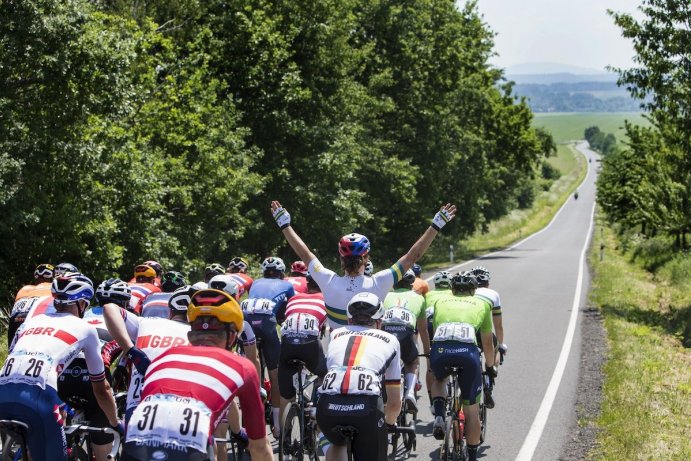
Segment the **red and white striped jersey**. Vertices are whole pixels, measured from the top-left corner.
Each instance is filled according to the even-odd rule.
[[[129,303],[130,309],[138,314],[141,313],[143,300],[150,294],[157,292],[162,292],[160,288],[150,283],[146,283],[130,282],[128,284],[131,290],[132,294]]]
[[[190,398],[202,404],[211,411],[211,424],[208,434],[212,433],[226,412],[233,398],[237,396],[243,411],[243,422],[250,439],[262,439],[266,434],[263,406],[259,391],[259,381],[255,365],[247,359],[220,348],[188,345],[175,347],[169,349],[152,362],[145,375],[145,383],[142,392],[142,401],[152,395],[171,395]]]
[[[283,324],[282,331],[282,335],[303,336],[307,336],[318,335],[327,318],[326,309],[322,293],[299,293],[289,299],[285,313],[286,318]]]
[[[57,390],[57,378],[79,353],[83,350],[91,381],[100,381],[105,379],[105,371],[101,353],[101,345],[96,328],[84,320],[71,314],[57,313],[43,314],[27,320],[18,329],[10,348],[10,352],[0,373],[0,385],[7,383],[19,383],[37,385],[44,389],[47,385]]]

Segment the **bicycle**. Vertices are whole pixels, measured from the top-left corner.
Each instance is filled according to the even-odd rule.
[[[261,338],[257,337],[256,340],[257,353],[260,363],[260,387],[265,385],[267,382],[271,381],[266,379],[266,366],[263,351],[263,342]],[[264,412],[266,424],[273,428],[271,393],[270,383],[265,390],[267,395],[264,404]]]
[[[90,434],[110,434],[114,436],[113,447],[107,455],[107,460],[114,460],[119,458],[120,445],[121,439],[119,433],[111,428],[92,427],[84,424],[74,424],[65,427],[64,430],[68,441],[68,460],[91,461],[93,457],[90,440]],[[83,449],[86,444],[86,450]]]
[[[403,372],[404,366],[402,366],[402,374],[403,388],[401,408],[396,423],[396,427],[401,429],[406,428],[410,428],[411,432],[400,430],[393,431],[390,441],[391,451],[388,456],[389,461],[395,460],[398,450],[398,445],[399,439],[402,439],[404,455],[409,453],[416,448],[415,421],[415,415],[411,415],[406,398],[408,389],[404,380],[405,373]]]
[[[239,461],[243,459],[248,452],[246,448],[244,447],[231,435],[230,437],[222,438],[214,437],[214,445],[219,442],[223,442],[227,445],[226,452],[229,461]],[[216,458],[210,457],[208,458],[212,460]]]
[[[316,409],[305,395],[306,389],[317,381],[318,377],[314,377],[303,382],[305,366],[305,362],[297,359],[290,359],[287,365],[298,368],[293,380],[296,392],[297,401],[288,403],[284,412],[279,440],[279,461],[283,461],[287,454],[295,461],[302,461],[305,456],[310,460],[318,461],[317,438],[317,425],[315,417]]]
[[[0,434],[2,434],[2,461],[28,461],[28,445],[27,443],[29,426],[24,422],[12,420],[0,420]]]
[[[468,459],[467,445],[465,439],[465,421],[462,408],[462,401],[459,392],[459,386],[457,380],[457,374],[463,371],[461,367],[453,366],[451,367],[446,367],[445,372],[450,374],[449,382],[447,384],[446,417],[445,415],[445,434],[440,452],[440,459],[443,461],[464,461]]]

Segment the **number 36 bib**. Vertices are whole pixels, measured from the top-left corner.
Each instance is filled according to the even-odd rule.
[[[398,307],[393,307],[386,310],[383,317],[383,323],[390,325],[402,325],[409,326],[415,329],[416,317],[409,310],[404,308]]]
[[[456,341],[476,344],[476,335],[474,327],[472,325],[465,323],[444,323],[436,329],[433,341]]]
[[[172,395],[153,395],[147,397],[137,406],[129,422],[127,430],[127,440],[146,444],[152,447],[158,447],[173,446],[190,448],[206,453],[211,424],[211,412],[203,403],[191,398]]]

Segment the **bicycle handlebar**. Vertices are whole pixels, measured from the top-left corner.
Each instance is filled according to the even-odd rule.
[[[411,434],[415,434],[415,429],[412,427],[407,427],[396,426],[392,427],[387,427],[387,432],[390,433],[397,433],[401,434],[406,433]]]
[[[121,438],[119,433],[115,430],[111,428],[94,427],[83,425],[72,425],[64,428],[65,435],[70,435],[75,432],[87,432],[92,433],[111,434],[114,436],[113,447],[110,453],[107,454],[107,459],[110,460],[115,459],[118,451],[120,447]]]

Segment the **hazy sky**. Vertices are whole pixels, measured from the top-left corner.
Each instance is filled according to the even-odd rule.
[[[484,14],[485,20],[498,35],[495,39],[495,49],[500,55],[491,61],[500,67],[531,62],[554,62],[603,70],[606,65],[618,67],[631,67],[633,51],[630,41],[621,36],[619,28],[613,24],[613,19],[605,13],[608,8],[616,11],[634,13],[635,18],[642,16],[636,11],[642,0],[478,0],[479,11]]]

